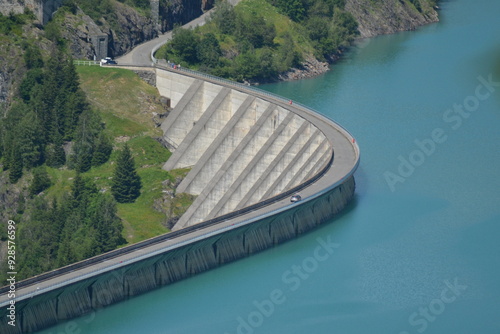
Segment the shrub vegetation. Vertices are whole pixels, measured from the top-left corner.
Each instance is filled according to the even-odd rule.
[[[174,28],[172,41],[158,51],[158,57],[162,57],[171,62],[203,71],[219,76],[239,81],[268,81],[276,78],[278,74],[300,65],[304,57],[311,54],[321,60],[328,60],[343,48],[349,45],[357,33],[357,24],[353,16],[344,10],[344,0],[248,0],[234,7],[224,1],[217,2],[216,9],[207,25],[194,29]]]

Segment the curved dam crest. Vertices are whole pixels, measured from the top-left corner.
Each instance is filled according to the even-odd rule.
[[[157,69],[157,87],[161,95],[171,97],[171,105],[174,109],[163,123],[164,139],[174,153],[165,164],[164,169],[169,170],[188,167],[193,168],[177,188],[177,192],[186,192],[198,196],[194,202],[173,228],[176,230],[217,217],[262,201],[292,189],[324,169],[329,162],[332,152],[332,146],[322,132],[311,122],[273,101],[263,99],[229,87],[192,77],[186,76],[181,73]]]
[[[173,109],[162,125],[164,137],[173,153],[163,168],[192,167],[190,171],[177,190],[199,195],[192,206],[174,227],[174,232],[114,251],[20,282],[15,299],[7,298],[8,287],[1,290],[0,303],[0,315],[5,321],[9,312],[7,305],[14,300],[17,326],[9,326],[6,321],[0,323],[0,333],[20,333],[33,332],[191,276],[263,250],[295,237],[328,220],[341,211],[353,197],[355,188],[354,173],[359,163],[359,149],[353,137],[339,125],[303,106],[266,92],[188,70],[174,70],[167,67],[153,67],[125,68],[155,71],[158,90],[161,95],[168,98]],[[296,203],[290,203],[290,195],[298,191],[303,199]]]

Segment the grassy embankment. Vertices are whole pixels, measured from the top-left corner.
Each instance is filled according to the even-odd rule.
[[[155,127],[152,121],[152,112],[161,113],[165,111],[159,101],[159,95],[156,89],[143,81],[133,72],[128,70],[105,68],[94,66],[78,66],[77,70],[80,77],[81,85],[92,105],[99,113],[106,125],[106,130],[113,140],[114,150],[108,162],[83,174],[93,179],[100,190],[109,192],[118,150],[127,142],[133,154],[138,172],[142,181],[141,195],[134,203],[126,204],[118,204],[118,214],[124,223],[124,230],[123,235],[130,244],[165,233],[169,231],[163,224],[166,216],[153,208],[154,201],[162,197],[163,186],[162,182],[168,179],[174,180],[178,176],[185,174],[187,170],[164,171],[161,167],[172,154],[153,138],[161,136],[161,130]],[[57,197],[65,190],[70,190],[72,179],[75,175],[75,171],[66,169],[49,169],[49,173],[54,185],[49,188],[47,192],[49,197],[53,195]],[[183,212],[191,203],[188,197],[178,196],[172,204],[174,211]]]

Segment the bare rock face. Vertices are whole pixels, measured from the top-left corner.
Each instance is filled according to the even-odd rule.
[[[141,15],[134,9],[119,2],[114,3],[118,29],[106,24],[107,29],[102,30],[110,36],[109,43],[111,56],[123,55],[137,45],[145,41],[150,40],[158,36],[158,32],[156,31],[156,27],[151,18]]]
[[[87,15],[80,10],[75,15],[68,13],[64,16],[62,33],[64,38],[68,41],[74,58],[79,59],[92,59],[96,53],[94,40],[97,36],[107,36],[108,44],[107,55],[114,57],[123,55],[139,44],[157,37],[159,33],[173,29],[175,24],[184,24],[201,15],[205,11],[213,7],[214,0],[168,0],[160,3],[159,11],[157,16],[158,22],[153,19],[157,15],[146,16],[135,9],[120,2],[113,2],[113,17],[106,19],[101,19],[95,22]]]
[[[93,36],[102,35],[104,34],[99,26],[87,15],[80,10],[74,15],[67,14],[64,18],[62,33],[63,37],[68,43],[72,54],[75,59],[92,59],[96,53],[92,41]]]
[[[7,43],[6,47],[0,50],[0,104],[4,103],[8,103],[11,99],[14,92],[13,89],[18,83],[23,76],[26,70],[22,65],[24,62],[22,59],[22,52],[21,48],[15,45]],[[1,118],[4,115],[0,115]]]
[[[431,6],[427,0],[418,0],[417,6],[408,0],[346,0],[346,4],[345,9],[353,15],[359,24],[359,30],[361,37],[370,37],[402,31],[413,30],[420,26],[438,21],[438,15],[435,9]]]
[[[326,62],[322,62],[318,60],[312,55],[308,55],[305,59],[301,64],[300,68],[293,68],[286,72],[279,75],[279,79],[283,81],[287,81],[296,80],[314,77],[324,73],[329,70],[329,64]]]
[[[8,15],[11,13],[19,14],[24,12],[25,9],[29,9],[34,13],[38,20],[44,24],[49,21],[53,14],[62,4],[63,0],[0,0],[0,12],[4,15]]]
[[[210,9],[214,6],[215,2],[215,0],[202,0],[202,4],[201,4],[203,12],[204,11],[206,11]]]
[[[206,11],[214,7],[215,0],[169,0],[160,3],[160,10],[161,30],[164,32],[173,29],[175,24],[184,24],[202,15]]]
[[[62,33],[65,40],[69,41],[69,47],[75,59],[93,59],[96,54],[94,39],[98,36],[107,36],[108,44],[106,56],[115,56],[123,54],[127,52],[137,45],[147,40],[155,38],[157,34],[151,19],[140,14],[134,9],[119,2],[113,2],[114,9],[114,18],[115,22],[112,24],[103,19],[95,22],[87,15],[80,10],[74,15],[70,13],[66,13],[62,24],[63,28]]]

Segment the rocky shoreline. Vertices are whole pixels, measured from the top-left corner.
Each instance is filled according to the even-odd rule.
[[[356,41],[381,35],[391,34],[403,31],[408,31],[415,30],[419,27],[439,21],[437,10],[437,6],[433,7],[429,4],[424,3],[420,11],[412,5],[396,0],[389,0],[376,4],[370,0],[346,0],[346,10],[354,16],[359,25],[358,29],[360,34]],[[278,76],[277,81],[289,81],[310,78],[323,74],[330,70],[332,65],[342,57],[343,52],[341,51],[330,57],[327,62],[320,61],[312,55],[307,56],[300,67],[290,69],[289,71],[282,73]]]
[[[327,62],[322,62],[317,59],[313,56],[309,55],[301,65],[301,66],[297,68],[293,68],[288,71],[283,73],[278,76],[278,81],[289,81],[315,77],[326,72],[330,69],[330,64]]]

